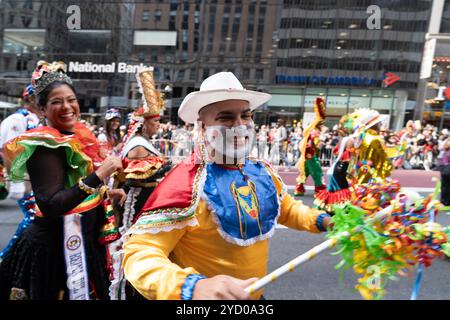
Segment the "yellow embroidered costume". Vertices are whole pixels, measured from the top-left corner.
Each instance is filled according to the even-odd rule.
[[[274,205],[264,208],[272,211],[273,217],[264,221],[265,212],[248,210],[247,225],[247,234],[242,236],[243,221],[236,222],[235,230],[230,230],[226,224],[231,218],[226,216],[228,212],[236,213],[236,203],[229,201],[229,211],[221,213],[213,196],[218,193],[210,190],[208,169],[184,163],[172,170],[156,190],[144,207],[144,212],[137,222],[130,230],[131,236],[124,246],[124,268],[126,277],[140,293],[149,299],[182,299],[182,288],[186,286],[190,275],[199,274],[209,277],[220,274],[224,274],[243,279],[264,276],[267,271],[268,239],[273,233],[276,222],[291,228],[317,233],[323,231],[321,222],[324,216],[320,211],[307,207],[300,201],[296,201],[287,193],[281,180],[266,163],[258,163],[260,172],[267,172],[262,183],[256,182],[256,189],[266,185],[267,190],[257,190],[260,206],[269,201],[273,194],[275,200]],[[181,198],[176,199],[180,206],[187,206],[186,210],[177,210],[169,207],[166,192],[170,189]],[[218,167],[215,171],[221,175],[240,174],[233,170]],[[247,163],[242,167],[251,180],[257,179],[248,168],[252,165]],[[252,238],[250,222],[252,218],[258,220]],[[231,188],[219,183],[215,183],[220,193]],[[183,192],[192,203],[182,204],[181,197]],[[192,185],[194,190],[182,190],[187,185]],[[151,203],[161,203],[166,208],[159,208]],[[253,298],[259,298],[263,292],[257,292]],[[208,176],[202,187],[201,182],[205,180],[204,175]]]
[[[288,194],[281,180],[267,162],[247,159],[244,152],[231,166],[216,163],[205,150],[206,140],[203,136],[193,154],[169,172],[149,197],[136,221],[126,234],[127,239],[124,245],[124,268],[126,279],[147,299],[193,299],[196,282],[206,277],[225,275],[241,279],[264,276],[267,270],[268,238],[272,236],[278,223],[288,227],[317,233],[324,230],[326,214],[306,206],[300,201],[296,201]],[[199,91],[190,93],[183,101],[178,112],[184,122],[193,123],[198,119],[200,108],[213,103],[236,99],[248,101],[248,110],[252,110],[268,101],[271,95],[244,89],[238,79],[231,72],[220,72],[203,81]],[[251,132],[247,127],[239,133],[250,140]],[[263,292],[256,292],[252,298],[259,298]],[[209,128],[199,130],[200,136]],[[223,150],[213,149],[223,155]]]

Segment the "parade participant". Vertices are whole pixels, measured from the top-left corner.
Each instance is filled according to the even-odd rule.
[[[116,108],[111,108],[106,111],[105,117],[105,132],[99,134],[97,138],[101,146],[106,150],[105,154],[111,154],[118,155],[119,150],[121,150],[123,146],[122,139],[122,134],[120,129],[121,121],[121,113]]]
[[[143,69],[136,75],[142,96],[142,106],[132,114],[128,132],[121,155],[124,167],[124,181],[120,185],[128,195],[121,213],[120,233],[125,234],[148,198],[159,182],[171,168],[171,162],[164,159],[159,151],[151,144],[150,139],[159,129],[160,116],[164,108],[164,102],[160,94],[155,87],[152,69]],[[121,238],[110,245],[110,251],[113,257],[113,272],[114,276],[110,289],[111,299],[133,299],[138,296],[130,286],[126,285],[121,266],[122,256],[120,252],[123,242]]]
[[[450,206],[450,137],[447,137],[445,141],[442,144],[440,148],[440,156],[437,162],[437,167],[440,172],[441,178],[441,203],[446,206]]]
[[[22,108],[18,109],[15,113],[9,116],[1,123],[0,130],[0,151],[5,143],[27,131],[36,128],[39,124],[39,111],[37,107],[34,92],[34,86],[30,84],[25,87],[22,95],[24,104]],[[9,249],[20,236],[23,231],[30,225],[34,218],[35,210],[35,199],[29,181],[9,182],[9,198],[16,200],[24,216],[11,240],[4,249],[0,253],[0,261]],[[5,181],[8,180],[9,172],[9,167],[3,168],[3,152],[2,155],[2,164],[0,169],[3,180],[0,198],[4,199],[8,193]]]
[[[39,61],[32,78],[38,105],[48,125],[37,128],[24,133],[4,146],[5,157],[11,168],[11,180],[22,181],[26,170],[29,174],[37,205],[35,219],[8,252],[0,265],[0,299],[69,299],[73,300],[108,299],[108,289],[109,285],[105,244],[116,239],[119,235],[114,225],[114,216],[110,210],[105,212],[108,202],[102,199],[104,195],[124,198],[123,190],[114,190],[106,191],[102,181],[116,171],[122,168],[120,158],[110,156],[97,168],[99,148],[94,137],[87,128],[78,123],[80,109],[72,81],[66,74],[66,65],[62,62],[54,62],[50,64],[44,61]]]
[[[352,118],[345,114],[339,121],[339,133],[342,139],[336,146],[333,151],[336,158],[334,162],[327,171],[328,181],[326,189],[319,191],[315,196],[314,204],[319,208],[331,213],[333,212],[333,205],[337,204],[342,205],[348,203],[352,198],[352,192],[347,177],[347,171],[351,160],[355,155],[353,139],[351,135],[353,133],[355,124]]]
[[[350,170],[355,180],[353,184],[358,185],[368,182],[372,178],[379,178],[384,179],[390,176],[393,169],[392,163],[389,159],[384,139],[379,133],[382,118],[378,111],[372,109],[362,108],[356,110],[350,115],[356,122],[354,135],[359,139],[355,144],[356,156],[355,166]]]
[[[124,269],[127,280],[147,299],[259,299],[263,293],[260,291],[251,296],[243,290],[258,278],[264,276],[267,270],[268,240],[273,234],[277,223],[293,228],[317,233],[327,229],[330,219],[328,215],[306,206],[300,201],[296,201],[288,194],[282,181],[271,166],[266,162],[248,158],[255,135],[252,111],[272,98],[268,94],[244,89],[238,79],[230,72],[219,72],[204,80],[199,91],[191,93],[184,99],[178,112],[179,117],[186,123],[196,123],[200,138],[192,155],[172,170],[157,187],[145,204],[140,215],[128,232],[124,248]]]
[[[286,144],[288,137],[287,131],[285,125],[285,120],[281,118],[277,120],[276,128],[273,145],[273,149],[278,155],[274,164],[279,165],[287,165]]]
[[[315,187],[315,194],[326,188],[323,179],[323,174],[319,159],[318,158],[319,151],[317,147],[319,140],[319,127],[322,125],[325,118],[325,104],[322,98],[316,98],[314,106],[315,118],[307,127],[304,132],[303,138],[299,145],[300,153],[300,158],[297,165],[299,172],[297,179],[297,183],[294,191],[294,195],[299,196],[303,196],[305,192],[304,184],[306,183],[307,178],[311,175],[313,179]]]
[[[33,85],[29,84],[24,89],[22,95],[24,105],[13,114],[4,119],[1,123],[0,128],[0,150],[4,144],[10,140],[29,130],[36,128],[39,124],[39,110],[35,104],[34,89]],[[21,183],[11,183],[9,186],[9,198],[16,200],[18,200],[24,197],[25,193],[29,194],[31,190],[29,183],[19,182]],[[10,169],[6,167],[6,173],[5,177],[8,181],[7,174]],[[3,160],[3,153],[2,156],[2,161]]]

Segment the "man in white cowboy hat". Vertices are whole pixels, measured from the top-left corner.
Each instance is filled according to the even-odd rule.
[[[250,296],[244,289],[267,273],[268,239],[273,234],[277,223],[293,228],[317,233],[326,230],[330,222],[330,217],[295,200],[288,194],[282,181],[271,166],[263,161],[248,158],[254,136],[253,110],[265,103],[272,97],[268,94],[244,89],[238,79],[231,72],[220,72],[204,80],[199,91],[191,93],[182,102],[178,113],[183,122],[196,124],[199,131],[199,137],[193,155],[171,171],[150,196],[136,221],[127,234],[128,238],[124,246],[124,269],[127,280],[147,299],[259,299],[262,294],[261,290]]]

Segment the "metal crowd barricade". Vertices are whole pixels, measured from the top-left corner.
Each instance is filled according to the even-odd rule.
[[[300,157],[300,152],[298,149],[298,142],[296,141],[288,143],[286,141],[282,146],[278,143],[272,143],[264,141],[256,141],[251,152],[251,156],[259,159],[263,159],[268,161],[274,165],[278,165],[283,162],[285,166],[295,167]],[[158,139],[152,139],[152,143],[157,150],[167,159],[169,159],[174,163],[178,163],[193,152],[194,142],[190,140],[164,139],[160,138]],[[332,150],[324,147],[319,151],[319,160],[322,167],[328,167],[333,162],[333,157]]]
[[[190,154],[192,153],[193,149],[193,141],[191,140],[162,139],[153,139],[151,140],[154,147],[161,153],[163,157],[170,160],[174,163],[179,163]]]

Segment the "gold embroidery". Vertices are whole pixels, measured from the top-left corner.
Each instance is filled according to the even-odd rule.
[[[241,214],[241,209],[243,209],[245,213],[254,219],[257,219],[259,231],[261,235],[262,233],[260,225],[259,216],[260,208],[258,199],[256,193],[256,185],[252,181],[248,180],[247,182],[247,186],[243,186],[236,188],[235,182],[232,183],[230,189],[236,205],[238,215],[241,237],[246,240],[245,234],[246,232],[246,215]],[[250,194],[250,204],[242,197],[248,197]],[[242,216],[243,216],[244,220],[244,225],[245,231],[243,230],[242,223]]]

